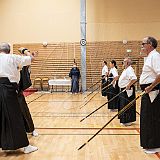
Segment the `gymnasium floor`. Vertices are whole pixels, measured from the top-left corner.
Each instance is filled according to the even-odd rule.
[[[139,143],[139,108],[140,100],[137,101],[137,121],[131,126],[127,127],[120,125],[119,120],[116,118],[97,136],[88,143],[79,151],[77,149],[83,144],[92,136],[114,116],[118,112],[110,112],[107,110],[107,106],[105,106],[91,116],[86,119],[82,122],[79,121],[91,112],[98,107],[106,102],[106,98],[102,97],[98,92],[98,94],[94,93],[89,97],[85,99],[84,98],[87,94],[81,95],[83,94],[72,95],[69,93],[59,93],[55,92],[51,93],[47,92],[36,92],[26,97],[27,102],[29,106],[35,125],[37,132],[38,130],[39,136],[37,137],[33,137],[30,135],[28,135],[31,144],[36,146],[40,149],[34,153],[28,154],[23,154],[21,150],[17,150],[16,152],[4,152],[0,149],[0,160],[156,160],[160,159],[160,154],[153,154],[149,155],[144,153],[141,148]],[[93,98],[87,105],[83,106],[87,101],[89,99],[95,94],[96,94]]]

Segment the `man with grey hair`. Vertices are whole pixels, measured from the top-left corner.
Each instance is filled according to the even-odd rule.
[[[10,45],[8,43],[2,42],[0,45],[0,52],[4,52],[8,54],[10,53]]]
[[[122,73],[119,78],[118,84],[120,88],[121,91],[125,89],[125,91],[120,94],[120,101],[119,110],[121,110],[129,103],[133,100],[135,99],[135,86],[133,85],[137,80],[137,78],[135,74],[134,70],[131,66],[131,58],[127,57],[126,57],[123,62],[124,69]],[[134,103],[130,108],[121,115],[119,117],[121,125],[122,124],[126,126],[127,126],[131,125],[135,120],[136,122],[136,103]]]
[[[160,64],[159,66],[160,60],[160,54],[156,51],[157,45],[157,40],[153,37],[145,37],[142,42],[142,44],[141,53],[146,55],[145,59],[144,60],[144,64],[140,78],[140,85],[143,92],[144,90],[146,94],[143,95],[141,99],[141,106],[140,127],[140,140],[141,146],[144,150],[145,153],[152,154],[158,152],[160,152],[160,105],[160,94],[159,90],[160,76]]]
[[[0,128],[0,148],[2,148],[2,150],[15,150],[24,147],[23,152],[25,153],[29,153],[37,150],[38,148],[34,146],[29,145],[29,142],[27,137],[21,112],[17,97],[17,85],[19,82],[20,78],[20,74],[18,68],[18,66],[23,66],[30,65],[32,60],[34,59],[34,55],[33,55],[25,49],[24,54],[25,56],[16,55],[14,54],[10,54],[10,45],[7,43],[2,42],[4,43],[0,43],[0,116],[0,123],[1,121]]]

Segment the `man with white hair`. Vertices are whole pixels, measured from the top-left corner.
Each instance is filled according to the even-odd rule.
[[[125,89],[126,89],[125,91],[120,94],[120,101],[119,110],[121,110],[129,103],[134,99],[135,99],[135,86],[132,84],[135,83],[137,80],[137,78],[135,74],[134,70],[131,66],[131,58],[128,57],[124,59],[123,63],[124,69],[122,73],[119,78],[118,84],[120,88],[121,91]],[[121,125],[122,124],[126,126],[131,125],[135,120],[136,122],[136,103],[134,103],[130,108],[121,115],[119,117]]]
[[[34,146],[29,145],[29,142],[27,137],[21,112],[17,97],[17,89],[18,89],[17,85],[19,82],[20,78],[20,74],[18,68],[18,66],[23,66],[30,65],[34,58],[35,57],[31,53],[26,50],[23,52],[25,56],[16,55],[14,54],[10,54],[10,45],[7,43],[2,42],[4,43],[0,43],[0,116],[0,123],[1,121],[0,128],[0,148],[2,148],[2,150],[15,150],[24,147],[23,150],[24,153],[29,153],[37,150],[38,148]]]
[[[160,55],[156,50],[158,42],[157,41],[154,37],[145,37],[142,42],[142,44],[141,53],[146,55],[145,59],[144,60],[144,64],[140,78],[140,83],[141,89],[147,93],[143,95],[141,99],[141,105],[140,124],[140,140],[141,146],[144,150],[145,153],[152,154],[158,152],[160,152],[160,93],[159,89],[160,77]]]

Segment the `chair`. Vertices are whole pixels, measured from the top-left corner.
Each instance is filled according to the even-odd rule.
[[[48,77],[44,77],[43,79],[42,77],[42,90],[47,89],[48,92],[49,89],[49,82],[48,84],[49,78]]]
[[[42,90],[43,89],[42,86],[42,79],[39,77],[37,77],[34,79],[33,88],[36,88]]]

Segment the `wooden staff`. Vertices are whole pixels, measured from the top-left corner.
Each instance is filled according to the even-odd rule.
[[[102,90],[107,88],[112,85],[111,83],[101,89]],[[103,85],[103,84],[102,83],[102,85]]]
[[[99,80],[88,88],[84,91],[83,92],[83,93],[87,91],[94,86],[99,83],[102,79]]]
[[[89,100],[85,102],[86,103],[79,108],[81,109],[82,108],[90,102],[99,92],[98,92],[94,94]]]
[[[79,121],[81,122],[87,118],[100,109],[105,105],[112,101],[113,100],[117,97],[123,92],[127,89],[125,89],[123,90],[115,96],[108,101],[106,102],[102,105],[96,109],[92,112],[82,119]]]
[[[81,109],[82,108],[90,102],[99,92],[98,92],[92,96],[89,100],[85,102],[86,103],[79,108]],[[106,86],[103,88],[102,89],[109,87],[111,84],[107,85],[109,86]]]
[[[93,92],[97,90],[101,87],[99,86],[91,92],[86,96],[83,98],[85,99],[93,93],[95,93]]]
[[[85,97],[84,96],[84,100],[86,98],[99,88],[100,86],[94,90]],[[101,90],[105,89],[112,85],[111,82],[110,84],[102,88]],[[104,83],[106,83],[105,81]],[[102,83],[102,85],[103,85],[103,84]]]
[[[120,95],[122,92],[126,91],[126,88],[120,92],[115,96],[108,101],[106,102],[102,105],[96,109],[92,112],[82,119],[79,121],[81,122],[90,116],[97,111],[110,102]],[[132,85],[136,83],[136,82],[139,80],[135,81]]]
[[[113,117],[98,131],[91,137],[88,141],[78,148],[78,150],[82,149],[86,144],[90,142],[93,138],[101,132],[110,122],[118,116],[122,114],[127,110],[134,104],[132,103],[135,103],[137,99],[138,99],[145,94],[145,91],[143,92],[128,104],[122,109]]]

